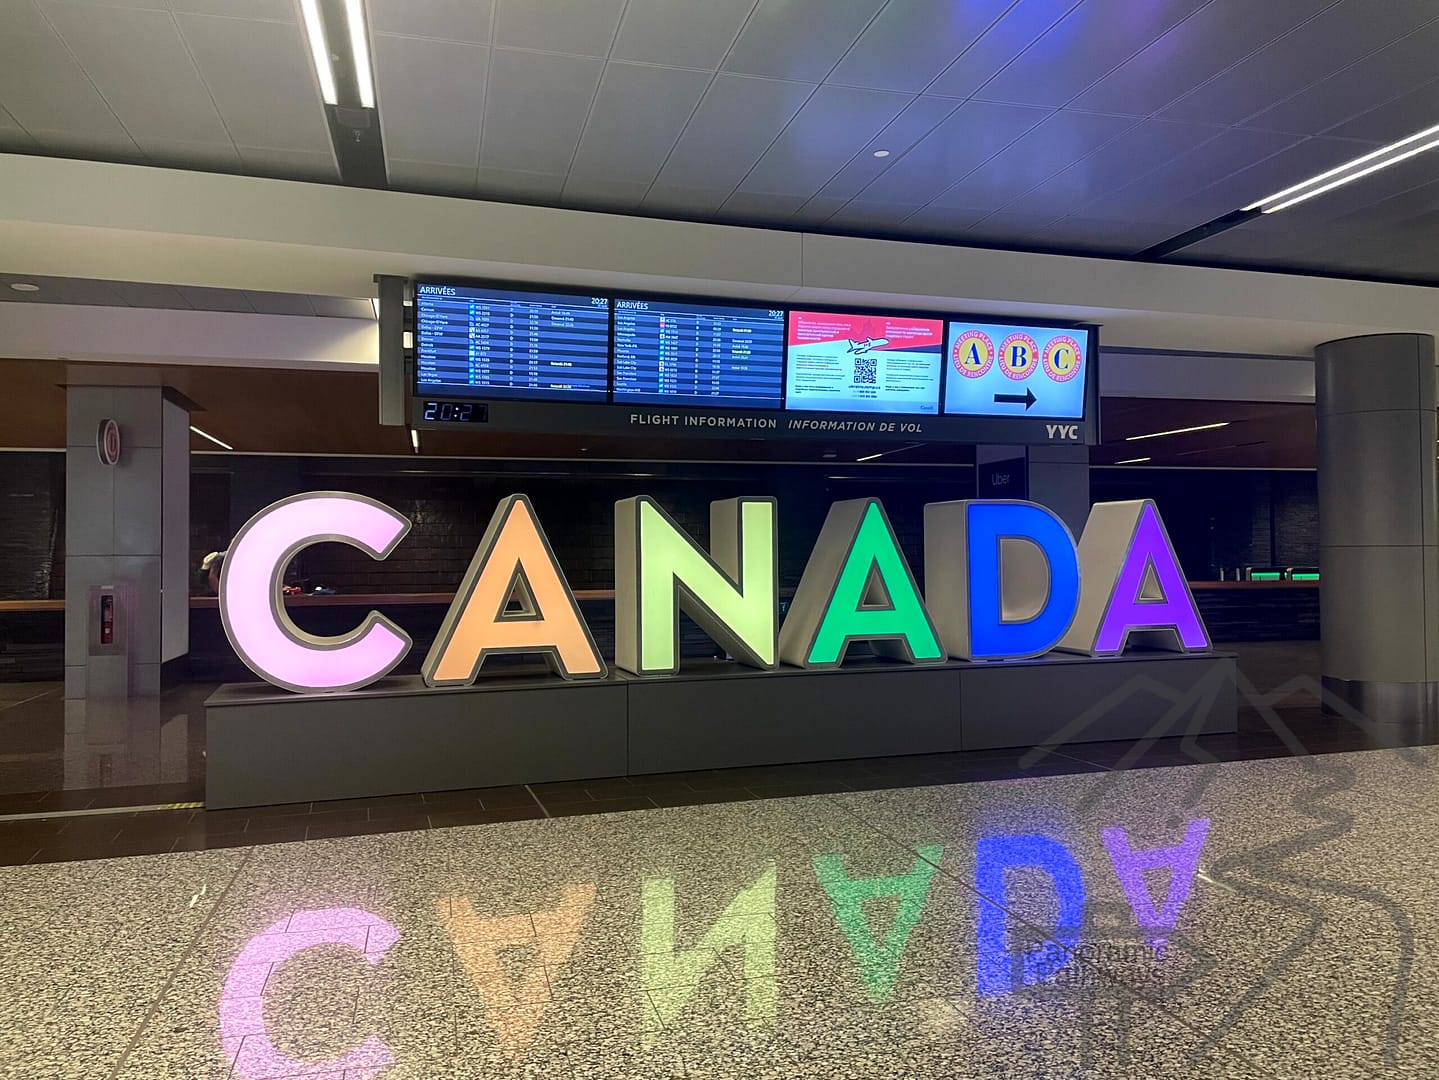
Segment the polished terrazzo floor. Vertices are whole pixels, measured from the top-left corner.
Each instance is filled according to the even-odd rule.
[[[1439,749],[1425,747],[765,799],[0,869],[0,1078],[310,1078],[346,1079],[575,1078],[1347,1077],[1439,1076],[1439,916],[1433,871],[1439,856]]]

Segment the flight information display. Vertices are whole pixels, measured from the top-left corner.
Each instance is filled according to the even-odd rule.
[[[1083,419],[1089,363],[1089,331],[1082,329],[949,322],[945,350],[950,362],[946,375],[943,410],[946,415]]]
[[[655,299],[619,297],[614,300],[614,391],[616,403],[775,409],[780,408],[784,354],[784,311],[777,309],[687,303]]]
[[[416,286],[414,357],[418,393],[483,398],[527,398],[557,401],[607,401],[609,372],[610,301],[607,297],[494,289],[422,283]]]
[[[931,415],[938,414],[944,333],[944,320],[880,314],[815,312],[789,311],[787,341],[786,409],[793,410]]]

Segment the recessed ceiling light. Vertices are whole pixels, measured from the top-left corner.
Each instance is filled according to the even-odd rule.
[[[9,285],[11,289],[18,292],[32,293],[40,291],[40,286],[30,282],[14,282]]]
[[[872,155],[876,158],[885,158],[891,155],[891,151],[884,149],[874,150]]]
[[[1229,422],[1218,422],[1209,424],[1144,434],[1127,437],[1125,441],[1137,441],[1145,439],[1183,434],[1218,429],[1229,426]]]

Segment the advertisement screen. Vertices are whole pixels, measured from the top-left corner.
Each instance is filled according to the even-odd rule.
[[[1089,364],[1089,331],[1081,329],[949,322],[945,350],[947,364],[943,410],[946,415],[1083,419]]]
[[[779,409],[781,401],[784,342],[784,312],[779,309],[686,303],[665,300],[618,297],[614,303],[615,399],[617,403]]]
[[[482,398],[524,398],[566,401],[606,401],[608,396],[610,300],[606,297],[504,290],[422,283],[415,288],[415,369],[418,396],[429,394]]]
[[[788,321],[787,346],[786,409],[793,410],[934,415],[938,412],[943,342],[943,320],[890,315],[790,311]]]

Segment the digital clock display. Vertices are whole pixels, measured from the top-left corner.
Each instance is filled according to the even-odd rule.
[[[483,403],[428,400],[422,402],[421,418],[426,421],[470,423],[482,423],[488,421],[488,406]]]

